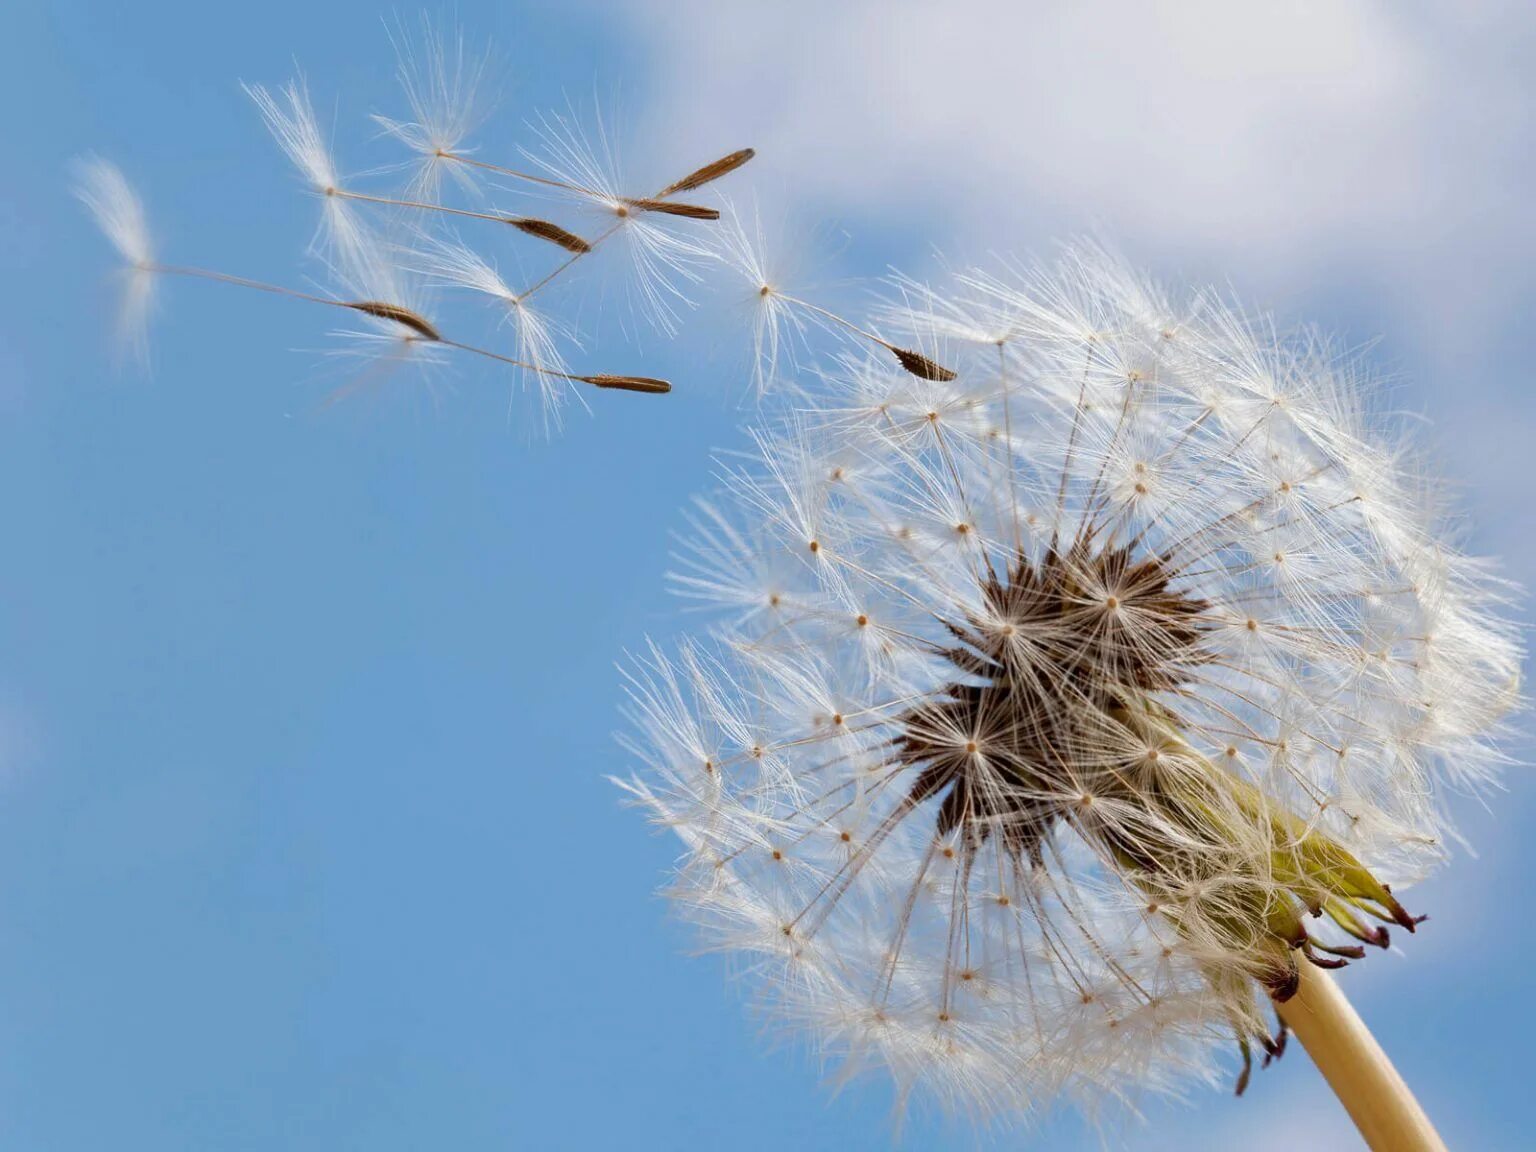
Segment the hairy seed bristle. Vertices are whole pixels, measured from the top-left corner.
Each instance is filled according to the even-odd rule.
[[[670,185],[657,194],[659,199],[681,192],[693,190],[733,172],[755,156],[755,149],[746,148],[731,153],[698,169]]]
[[[671,383],[662,379],[640,376],[598,374],[587,376],[577,376],[577,380],[600,388],[622,390],[651,394],[664,394],[671,391]]]
[[[441,341],[441,334],[429,321],[418,313],[399,305],[378,301],[343,302],[343,306],[375,317],[392,321],[402,325],[414,331],[424,339],[435,342]]]
[[[891,346],[891,351],[904,369],[915,376],[925,380],[943,382],[954,381],[957,377],[957,373],[916,352]]]
[[[698,220],[714,221],[720,219],[720,210],[712,208],[684,203],[676,203],[654,198],[629,198],[622,201],[623,205],[638,210]]]
[[[572,253],[585,254],[591,250],[590,243],[573,233],[551,222],[537,218],[507,217],[506,222],[523,233],[551,242]]]

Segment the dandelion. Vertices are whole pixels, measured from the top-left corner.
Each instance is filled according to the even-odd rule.
[[[1520,654],[1497,579],[1451,544],[1422,470],[1394,428],[1364,408],[1370,382],[1315,337],[1284,338],[1207,294],[1177,298],[1094,250],[1074,251],[1052,270],[960,275],[952,292],[907,283],[881,320],[957,365],[948,376],[852,357],[702,505],[681,562],[680,591],[721,611],[710,635],[632,664],[630,746],[644,768],[624,786],[684,844],[671,893],[711,946],[743,958],[747,978],[776,1018],[855,1071],[883,1068],[899,1089],[981,1117],[1025,1114],[1063,1100],[1092,1115],[1216,1076],[1224,1046],[1237,1049],[1242,1092],[1256,1051],[1277,1057],[1295,1026],[1378,1148],[1437,1147],[1416,1105],[1378,1107],[1372,1094],[1402,1093],[1389,1066],[1341,1048],[1346,1011],[1325,974],[1418,927],[1403,890],[1443,862],[1456,835],[1445,809],[1448,793],[1496,778],[1502,721],[1517,704]]]

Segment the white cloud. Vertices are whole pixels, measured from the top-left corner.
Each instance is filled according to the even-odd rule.
[[[1454,304],[1461,325],[1500,308],[1475,287],[1526,275],[1517,251],[1536,236],[1526,184],[1535,129],[1523,49],[1536,44],[1536,22],[1525,7],[1474,4],[1436,15],[1386,3],[1225,4],[1215,0],[1169,4],[815,2],[791,0],[772,6],[681,1],[633,6],[631,30],[652,46],[658,123],[702,152],[749,137],[800,202],[818,203],[857,225],[920,219],[927,241],[961,249],[1035,247],[1058,232],[1097,224],[1142,251],[1194,260],[1277,289],[1332,268],[1368,265],[1418,303]]]

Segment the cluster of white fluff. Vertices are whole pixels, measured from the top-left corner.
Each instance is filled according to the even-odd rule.
[[[978,1114],[1017,1113],[1064,1098],[1088,1110],[1213,1074],[1215,1046],[1267,1036],[1260,978],[1276,952],[1244,898],[1287,898],[1270,860],[1304,842],[1337,845],[1398,892],[1447,856],[1446,792],[1492,779],[1500,722],[1518,698],[1519,649],[1488,568],[1450,543],[1437,496],[1393,424],[1370,411],[1371,383],[1311,333],[1285,337],[1208,294],[1170,295],[1097,250],[1080,249],[1041,271],[960,274],[942,291],[908,283],[877,322],[955,371],[954,381],[921,380],[879,354],[846,356],[816,382],[696,514],[675,578],[678,591],[715,611],[708,635],[633,663],[630,747],[645,766],[626,785],[685,845],[671,893],[711,946],[734,954],[776,1019],[804,1030],[851,1071],[883,1066],[899,1087]],[[1112,669],[1159,657],[1162,627],[1110,573],[1080,561],[1055,615],[1011,617],[986,590],[1020,560],[1041,568],[1086,539],[1081,558],[1115,545],[1163,564],[1184,603],[1199,603],[1200,634],[1168,682],[1130,695],[1134,722],[1103,702],[1127,695]],[[1038,689],[1070,716],[1022,720],[946,708],[957,685],[1058,676],[1065,661],[1084,682]],[[940,831],[945,789],[918,785],[923,765],[900,751],[914,731],[979,797],[969,819]],[[1170,818],[1164,790],[1219,790],[1196,819]],[[1027,810],[1044,836],[1026,852],[1006,834]],[[980,643],[1006,656],[1007,672],[982,671],[970,655]],[[1217,854],[1218,864],[1130,865],[1158,856]],[[1308,948],[1349,941],[1309,918]],[[1039,756],[1025,783],[996,765]],[[1218,891],[1232,870],[1247,875],[1248,896]]]

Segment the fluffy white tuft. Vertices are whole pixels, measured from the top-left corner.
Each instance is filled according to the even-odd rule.
[[[369,276],[368,266],[376,250],[353,204],[336,193],[344,189],[330,151],[315,116],[305,81],[299,76],[274,93],[260,84],[242,85],[282,152],[296,168],[311,191],[322,197],[322,219],[310,248],[346,277]]]
[[[468,46],[462,33],[437,26],[424,17],[417,41],[400,25],[389,33],[397,58],[397,77],[409,110],[409,119],[396,119],[376,113],[371,119],[386,133],[418,155],[415,170],[405,192],[411,199],[438,201],[445,171],[467,193],[479,192],[473,169],[448,157],[465,154],[464,142],[480,120],[480,93],[491,58],[489,47],[476,52]]]
[[[148,324],[154,306],[155,260],[143,204],[117,166],[101,157],[87,156],[74,163],[74,192],[123,262],[121,299],[117,317],[118,344],[142,364],[148,360]]]

